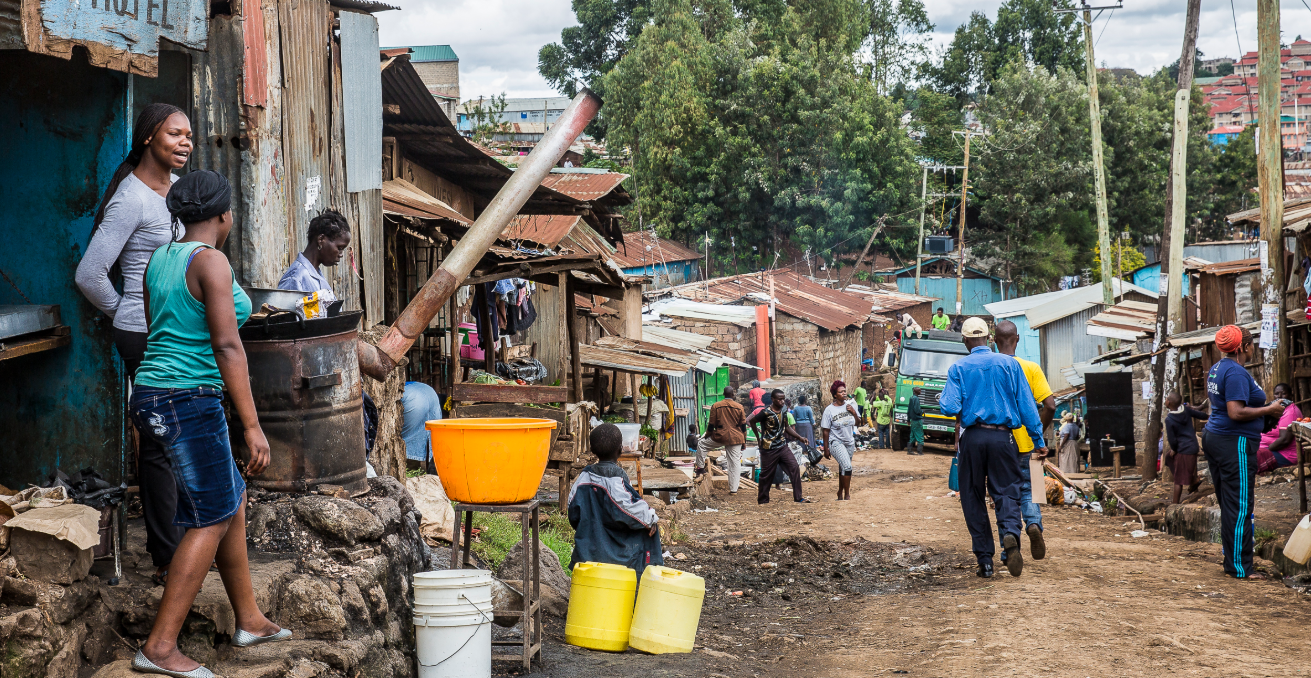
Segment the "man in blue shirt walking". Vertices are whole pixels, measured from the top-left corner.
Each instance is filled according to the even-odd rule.
[[[963,341],[971,353],[949,367],[947,383],[939,399],[941,413],[957,417],[961,431],[959,442],[959,470],[960,496],[965,520],[971,536],[973,551],[979,564],[977,574],[981,577],[992,577],[995,544],[985,503],[985,492],[992,491],[1005,557],[1005,565],[1012,576],[1021,576],[1023,564],[1020,548],[1021,518],[1021,475],[1018,459],[1018,448],[1010,430],[1024,427],[1035,442],[1044,440],[1037,407],[1020,364],[1012,358],[991,351],[987,346],[989,331],[986,323],[977,317],[964,321],[962,329]],[[1035,451],[1041,456],[1048,454],[1045,446]]]

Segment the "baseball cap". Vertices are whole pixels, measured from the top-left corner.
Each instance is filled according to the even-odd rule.
[[[986,337],[989,335],[989,330],[985,321],[980,318],[972,317],[965,320],[962,326],[962,336],[971,338]]]

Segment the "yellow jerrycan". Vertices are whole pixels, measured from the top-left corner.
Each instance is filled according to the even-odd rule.
[[[629,647],[652,654],[692,652],[705,593],[705,580],[695,575],[668,567],[652,565],[644,569],[628,640]]]
[[[633,569],[613,564],[586,562],[577,564],[573,570],[564,639],[569,644],[589,649],[616,652],[623,652],[628,646],[636,587],[636,574]]]

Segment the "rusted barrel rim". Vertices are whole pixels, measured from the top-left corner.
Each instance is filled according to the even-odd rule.
[[[425,422],[426,430],[451,429],[501,430],[508,429],[555,429],[559,423],[550,419],[524,418],[461,418],[457,419],[434,420]]]

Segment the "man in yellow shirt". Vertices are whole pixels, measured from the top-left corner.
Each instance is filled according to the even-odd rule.
[[[999,353],[1014,357],[1020,364],[1039,410],[1039,415],[1044,433],[1051,424],[1056,410],[1054,395],[1039,364],[1014,356],[1019,340],[1017,327],[1011,321],[1003,320],[996,323],[995,339]],[[1046,557],[1040,508],[1032,500],[1031,481],[1029,463],[1035,444],[1023,427],[1012,431],[1018,448],[1022,483],[1021,509],[1026,533],[1029,537],[1032,556],[1036,561]]]

